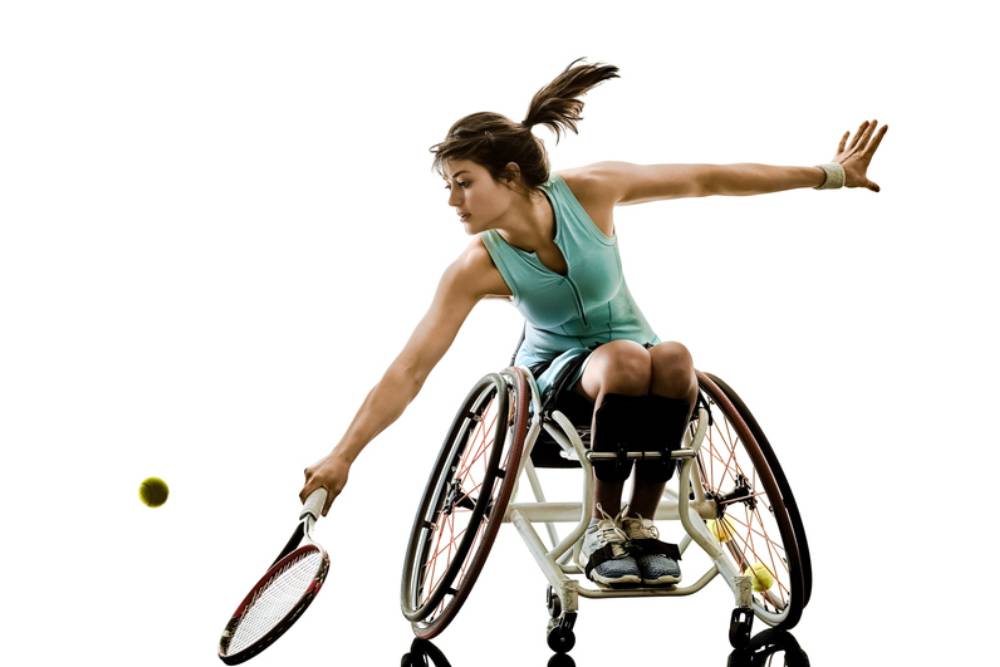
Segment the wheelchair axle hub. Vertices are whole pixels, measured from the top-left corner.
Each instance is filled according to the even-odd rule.
[[[475,500],[462,491],[461,480],[453,480],[449,483],[443,510],[445,514],[451,514],[456,507],[459,507],[470,510],[474,509],[475,505]]]
[[[706,491],[705,494],[706,498],[715,502],[716,512],[716,518],[721,519],[725,513],[727,506],[737,503],[743,503],[752,511],[756,509],[757,504],[757,500],[745,475],[741,473],[736,475],[736,485],[733,490],[728,493],[722,494]]]

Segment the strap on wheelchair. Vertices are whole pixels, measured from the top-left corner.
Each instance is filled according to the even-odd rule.
[[[590,577],[590,574],[593,569],[602,563],[614,559],[613,544],[607,544],[592,553],[585,566],[585,576]]]
[[[635,556],[646,555],[661,554],[676,561],[682,560],[678,545],[664,542],[650,537],[645,539],[638,539],[630,540],[636,552]]]

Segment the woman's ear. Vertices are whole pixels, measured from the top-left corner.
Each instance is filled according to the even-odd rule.
[[[504,168],[503,178],[508,187],[520,192],[526,189],[523,182],[519,165],[515,162],[512,161],[507,163]]]

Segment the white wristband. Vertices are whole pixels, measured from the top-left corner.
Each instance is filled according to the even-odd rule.
[[[820,185],[813,189],[834,189],[843,187],[845,182],[845,173],[842,165],[836,162],[822,164],[817,166],[823,169],[825,176],[824,182]]]

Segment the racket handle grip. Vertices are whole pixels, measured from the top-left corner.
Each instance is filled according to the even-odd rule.
[[[320,518],[327,496],[327,490],[321,487],[310,494],[305,501],[299,519],[304,519],[307,515],[311,515],[315,521]]]

